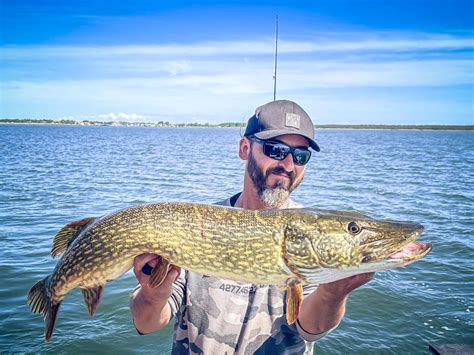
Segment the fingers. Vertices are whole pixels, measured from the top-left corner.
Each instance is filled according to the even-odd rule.
[[[352,276],[346,279],[340,280],[343,282],[347,279],[347,283],[351,290],[359,287],[367,283],[368,282],[373,279],[375,273],[371,272],[372,273],[365,273]]]
[[[161,285],[161,287],[166,288],[173,286],[172,285],[176,280],[179,276],[180,272],[180,268],[174,266],[170,268],[167,275],[163,281],[163,282]]]
[[[370,272],[372,273],[366,273],[355,275],[350,277],[327,283],[318,285],[320,289],[329,294],[343,296],[347,295],[354,290],[358,288],[372,280],[375,274],[376,273]]]
[[[135,257],[133,266],[134,268],[134,273],[137,279],[143,287],[144,282],[149,276],[144,274],[142,271],[143,267],[147,264],[152,268],[156,266],[160,259],[160,256],[150,253],[145,253],[147,254],[142,254]]]
[[[350,282],[348,282],[348,286],[350,292],[351,291],[367,283],[372,280],[375,274],[376,273],[372,272],[370,273],[365,273],[353,276],[349,278]]]
[[[155,254],[149,253],[145,253],[135,257],[133,267],[135,276],[143,289],[147,290],[152,289],[149,287],[149,283],[151,271],[157,264],[161,262],[161,257]],[[158,288],[167,293],[172,291],[172,285],[180,275],[181,270],[179,267],[172,265],[169,270],[165,278],[161,284]]]
[[[367,280],[363,283],[366,283],[370,281],[374,278],[375,274],[375,272],[373,272],[364,274],[365,276],[365,280]]]
[[[366,276],[369,281],[373,279],[375,275],[375,272],[370,272],[372,273],[367,273],[365,274]]]
[[[146,253],[136,256],[134,259],[134,269],[139,269],[140,271],[147,262],[150,266],[154,267],[158,261],[160,257],[158,255],[150,253]]]
[[[356,285],[360,286],[372,280],[375,274],[376,273],[373,272],[369,273],[365,273],[355,276],[358,276],[355,283]]]

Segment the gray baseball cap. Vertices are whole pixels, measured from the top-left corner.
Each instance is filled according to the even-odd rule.
[[[314,139],[314,126],[308,114],[296,103],[288,100],[276,100],[268,103],[257,108],[254,115],[249,119],[244,136],[249,136],[253,135],[261,139],[268,139],[287,134],[294,134],[302,136],[308,140],[310,147],[316,151],[321,151]]]

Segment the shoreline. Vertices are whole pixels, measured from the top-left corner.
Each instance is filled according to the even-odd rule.
[[[163,128],[245,128],[245,126],[233,123],[211,124],[200,124],[196,123],[186,124],[173,124],[169,123],[165,124],[140,122],[136,123],[128,122],[85,122],[81,121],[73,122],[43,122],[45,121],[36,122],[33,120],[0,120],[0,125],[47,125],[70,126],[97,126],[120,127],[140,127]],[[329,125],[315,125],[315,130],[388,130],[441,131],[474,131],[474,125],[382,125],[374,124],[346,125],[331,124]]]

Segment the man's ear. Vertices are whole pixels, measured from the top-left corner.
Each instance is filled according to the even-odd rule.
[[[243,160],[248,160],[248,159],[250,152],[250,142],[246,137],[242,137],[240,140],[239,147],[239,157]]]

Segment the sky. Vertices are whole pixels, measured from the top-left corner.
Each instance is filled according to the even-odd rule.
[[[273,100],[273,87],[275,36],[275,18],[278,14],[278,40],[277,99],[290,99],[300,104],[318,124],[474,124],[474,5],[473,1],[449,0],[391,0],[237,1],[84,1],[0,0],[0,118],[35,118],[146,122],[168,121],[176,123],[191,122],[206,123],[245,122],[258,106]]]

